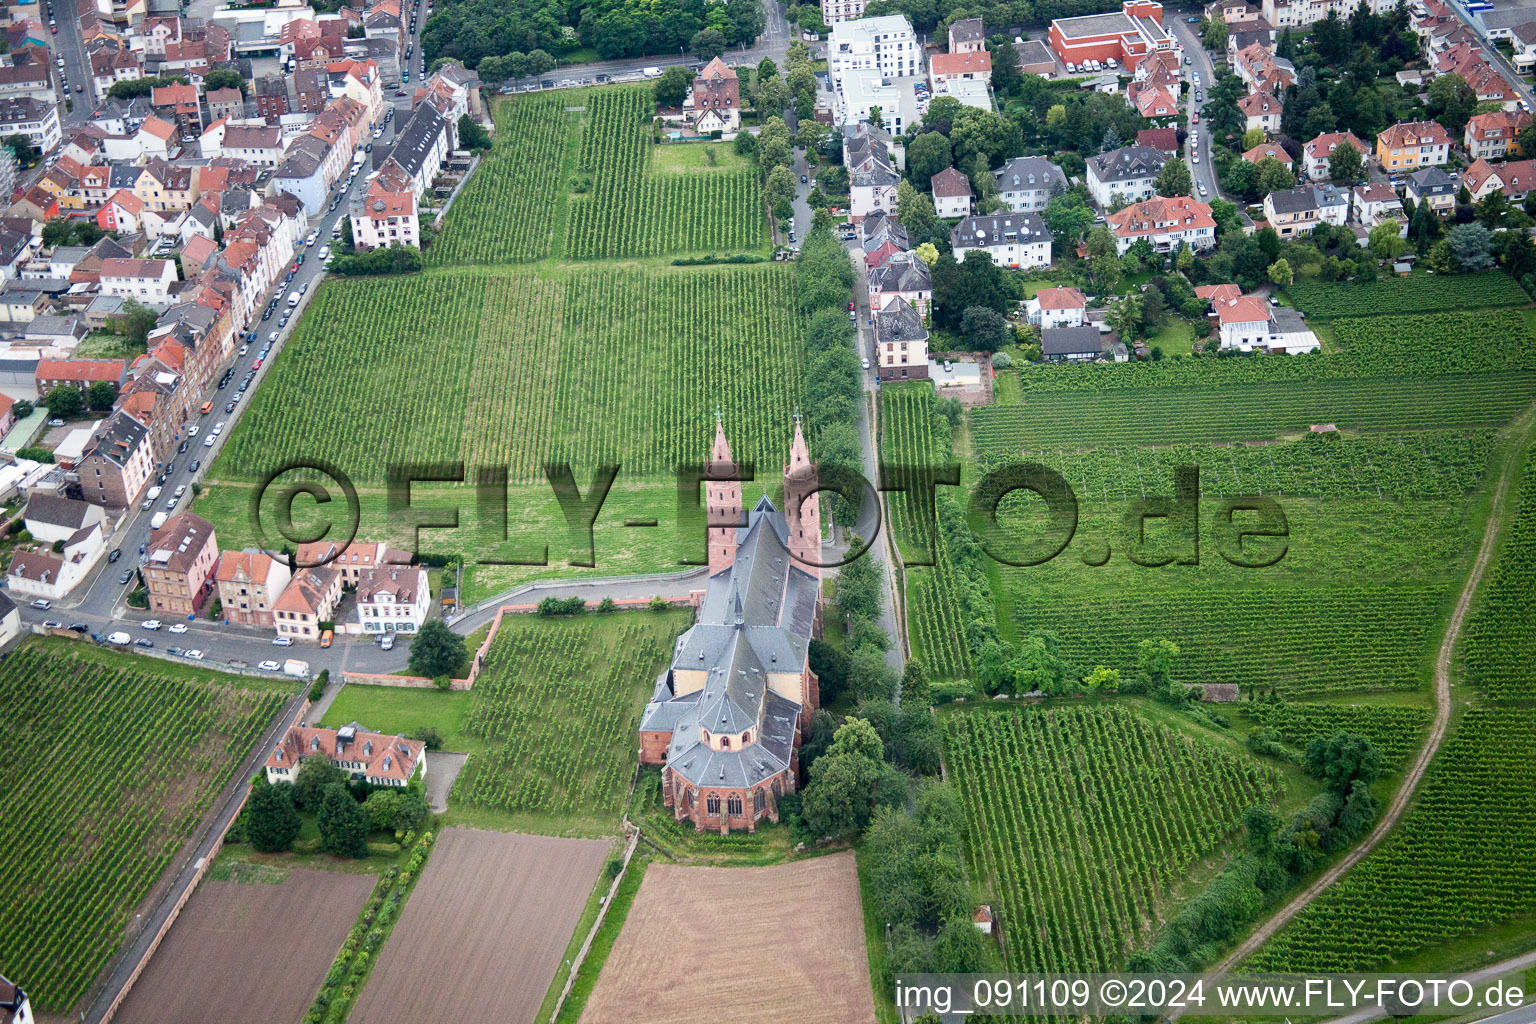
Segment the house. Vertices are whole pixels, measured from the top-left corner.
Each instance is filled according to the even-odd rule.
[[[1495,165],[1479,159],[1464,173],[1462,182],[1467,188],[1475,201],[1480,202],[1494,191],[1501,191],[1510,202],[1521,202],[1527,194],[1536,189],[1536,160],[1510,161]]]
[[[850,177],[850,219],[856,226],[866,217],[878,212],[894,213],[896,209],[896,193],[900,177],[889,155],[889,135],[882,130],[865,124],[861,124],[852,129],[845,129],[843,134],[844,162]]]
[[[1376,15],[1392,12],[1397,6],[1397,0],[1263,0],[1261,9],[1263,17],[1277,27],[1298,27],[1312,24],[1334,14],[1342,21],[1346,21],[1357,8],[1364,7]]]
[[[899,296],[890,300],[876,312],[876,350],[878,379],[884,382],[928,379],[928,344],[929,334],[918,311],[903,298]]]
[[[973,196],[970,181],[964,173],[950,166],[931,178],[931,188],[937,215],[942,219],[963,218],[971,213]]]
[[[1103,337],[1096,326],[1076,326],[1069,327],[1043,328],[1041,332],[1042,357],[1051,361],[1090,361],[1100,357],[1104,350]]]
[[[101,294],[134,299],[145,305],[165,305],[169,303],[171,289],[178,281],[174,260],[107,259],[102,262],[100,281]]]
[[[884,310],[895,298],[900,298],[914,308],[920,317],[927,318],[931,307],[932,297],[931,273],[928,264],[910,252],[901,252],[893,255],[881,265],[870,269],[868,275],[870,309],[877,311]]]
[[[354,247],[361,250],[398,245],[420,247],[417,201],[415,194],[408,189],[395,193],[370,186],[368,193],[362,198],[351,202],[348,208]]]
[[[216,156],[238,159],[257,167],[275,168],[282,162],[284,146],[280,127],[275,126],[226,126]]]
[[[49,600],[61,600],[83,581],[107,552],[107,530],[103,523],[94,522],[75,531],[61,542],[60,549],[18,550],[13,556],[7,571],[6,585],[13,594]]]
[[[321,632],[320,622],[331,621],[335,608],[342,598],[342,573],[328,567],[316,568],[299,568],[272,606],[274,624],[278,636],[296,639],[318,640]]]
[[[968,217],[951,230],[950,237],[954,258],[962,263],[968,251],[976,250],[985,252],[997,266],[1026,269],[1050,265],[1053,236],[1039,215],[1032,213],[1009,213],[993,215]]]
[[[1246,151],[1242,154],[1242,159],[1251,163],[1257,164],[1266,159],[1274,159],[1281,163],[1288,170],[1293,170],[1293,161],[1289,154],[1281,147],[1273,143],[1265,142]]]
[[[1251,92],[1237,101],[1237,105],[1245,120],[1245,130],[1261,129],[1267,134],[1279,133],[1283,111],[1283,103],[1269,92]]]
[[[410,184],[418,199],[430,187],[450,150],[450,136],[449,123],[430,103],[424,103],[417,107],[403,127],[398,130],[396,140],[380,169],[399,171]]]
[[[998,184],[999,196],[1011,211],[1020,213],[1044,211],[1052,196],[1067,189],[1066,176],[1058,166],[1039,155],[1013,158],[992,173]]]
[[[290,112],[289,95],[286,82],[281,75],[272,74],[262,76],[255,81],[254,90],[258,116],[269,121],[275,120]]]
[[[1165,85],[1149,85],[1139,82],[1132,82],[1127,91],[1127,99],[1142,117],[1150,119],[1176,117],[1179,113],[1178,97]]]
[[[51,153],[62,142],[62,130],[58,104],[23,96],[0,99],[0,137],[19,135],[25,136],[31,144],[44,154]]]
[[[959,80],[975,81],[985,85],[990,85],[992,68],[990,52],[983,50],[934,54],[929,58],[929,82],[935,91],[940,91],[940,87],[948,83]]]
[[[416,632],[425,620],[430,606],[427,570],[418,566],[386,565],[370,569],[357,585],[356,602],[358,621],[365,633]]]
[[[1352,213],[1356,221],[1368,230],[1388,220],[1395,220],[1406,233],[1407,221],[1402,204],[1394,190],[1386,182],[1373,182],[1351,189]]]
[[[948,29],[948,49],[951,54],[980,53],[986,52],[984,25],[981,18],[958,19],[951,23]]]
[[[820,0],[821,19],[825,24],[834,26],[840,22],[861,18],[869,0]]]
[[[127,379],[126,364],[123,360],[63,360],[45,359],[38,362],[34,375],[35,385],[39,396],[46,396],[53,388],[61,386],[72,386],[84,393],[94,383],[105,381],[120,389]]]
[[[1532,123],[1532,115],[1523,111],[1515,112],[1500,110],[1475,115],[1469,119],[1464,131],[1464,145],[1471,159],[1500,160],[1513,153],[1519,156],[1519,148],[1515,138],[1521,130]]]
[[[923,81],[918,78],[893,78],[876,68],[847,70],[834,83],[832,116],[834,125],[846,130],[871,120],[878,109],[883,126],[898,135],[921,120],[916,89]],[[967,85],[972,83],[958,82],[945,84]],[[965,96],[956,96],[963,104]]]
[[[191,616],[196,614],[214,588],[214,575],[219,558],[214,526],[206,520],[187,510],[175,514],[150,536],[146,563],[142,569],[151,611],[162,614]]]
[[[1273,27],[1261,17],[1253,21],[1235,26],[1229,25],[1226,58],[1229,67],[1236,67],[1239,54],[1255,44],[1266,49],[1274,49],[1276,42],[1276,33]]]
[[[1291,308],[1267,304],[1261,296],[1244,296],[1236,284],[1215,285],[1196,288],[1196,295],[1209,301],[1212,316],[1217,320],[1220,348],[1248,352],[1263,351],[1278,354],[1296,354],[1315,351],[1320,347],[1318,340],[1297,311]]]
[[[1517,73],[1523,75],[1530,74],[1536,67],[1536,19],[1517,26],[1511,30],[1511,39],[1513,46],[1513,54],[1511,61]]]
[[[1,1018],[8,1024],[33,1024],[29,1003],[25,995],[19,988],[0,976],[0,1011],[6,1011],[12,1014],[8,1020]],[[19,637],[21,630],[19,607],[8,595],[0,592],[0,648],[7,647]]]
[[[119,411],[108,417],[95,435],[77,469],[82,497],[87,501],[109,508],[120,509],[138,502],[147,485],[156,462],[156,456],[146,427],[131,416]]]
[[[871,272],[883,266],[895,256],[907,253],[912,248],[906,229],[892,216],[883,211],[878,211],[860,221],[859,230],[862,235],[861,245],[866,265]]]
[[[412,559],[409,553],[391,548],[380,542],[354,540],[348,544],[340,547],[333,542],[320,541],[298,545],[296,563],[301,566],[329,569],[338,573],[342,587],[358,587],[366,575],[376,569],[409,565]]]
[[[1117,252],[1122,255],[1138,242],[1145,239],[1159,252],[1172,252],[1182,244],[1196,250],[1210,248],[1216,244],[1215,222],[1209,205],[1187,196],[1154,197],[1107,216],[1107,224],[1117,243]]]
[[[205,91],[204,97],[209,111],[209,121],[214,122],[224,119],[238,119],[244,117],[244,96],[239,88],[227,87]]]
[[[715,56],[693,81],[684,102],[684,118],[700,134],[708,134],[717,131],[727,135],[739,130],[741,122],[740,84],[736,73]]]
[[[1163,26],[1163,9],[1161,4],[1147,0],[1123,0],[1121,11],[1053,19],[1048,31],[1048,41],[1057,58],[1066,65],[1085,65],[1092,60],[1112,68],[1120,64],[1130,71],[1145,57],[1158,52],[1182,53],[1178,42]]]
[[[1086,321],[1086,299],[1081,291],[1073,287],[1051,287],[1038,290],[1034,297],[1025,302],[1026,318],[1030,324],[1045,329],[1083,326]]]
[[[783,475],[785,511],[780,512],[766,496],[744,511],[740,482],[724,479],[737,474],[720,424],[706,477],[724,481],[706,488],[708,521],[746,524],[710,530],[710,571],[694,625],[678,639],[670,666],[659,676],[638,728],[641,764],[661,765],[663,801],[678,820],[724,834],[778,819],[777,800],[797,789],[797,749],[811,715],[819,705],[817,678],[808,665],[809,643],[818,629],[821,592],[819,562],[820,516],[815,502],[804,501],[820,484],[798,421],[790,456]]]
[[[312,727],[301,724],[290,726],[264,763],[268,783],[294,782],[303,758],[324,757],[353,778],[377,786],[403,788],[414,779],[426,780],[426,743],[399,735],[390,736],[369,732],[355,721],[336,729]]]
[[[904,15],[894,14],[871,18],[828,20],[832,30],[826,56],[834,86],[848,72],[859,70],[877,70],[884,78],[909,78],[922,74],[922,48],[910,23]]]
[[[93,526],[108,528],[105,512],[100,505],[35,490],[29,497],[22,517],[27,530],[36,541],[49,545],[69,539],[82,529]]]
[[[1163,153],[1167,156],[1173,156],[1178,150],[1177,129],[1170,127],[1139,129],[1135,145],[1148,147]]]
[[[196,88],[188,83],[154,87],[151,94],[151,104],[158,117],[175,125],[179,137],[185,142],[202,133],[202,119]]]
[[[1427,205],[1434,212],[1443,216],[1454,210],[1458,185],[1456,181],[1440,167],[1427,167],[1412,172],[1407,179],[1406,190],[1416,203]]]
[[[1451,141],[1445,129],[1436,121],[1397,123],[1378,134],[1376,142],[1376,156],[1383,169],[1390,174],[1409,171],[1424,166],[1441,166],[1449,161]]]
[[[1212,303],[1217,320],[1221,348],[1251,352],[1266,345],[1269,335],[1269,305],[1261,296],[1240,296],[1226,301],[1216,301]]]
[[[1346,222],[1349,205],[1347,197],[1333,185],[1304,185],[1296,188],[1272,192],[1266,196],[1263,205],[1265,217],[1282,239],[1291,239],[1309,234],[1320,224],[1325,223],[1341,226]]]
[[[1211,21],[1222,21],[1230,29],[1257,21],[1262,18],[1261,7],[1243,0],[1213,0],[1204,7],[1204,16]]]
[[[291,579],[291,571],[286,564],[259,551],[222,552],[214,575],[223,619],[228,622],[269,628],[273,626],[273,604]]]
[[[1362,161],[1370,155],[1368,147],[1351,132],[1322,133],[1303,146],[1303,166],[1306,178],[1313,181],[1327,180],[1330,176],[1330,162],[1332,155],[1339,145],[1352,145],[1361,153]]]
[[[1296,70],[1291,62],[1277,56],[1261,42],[1253,42],[1237,54],[1233,69],[1238,78],[1253,92],[1264,92],[1273,95],[1282,95],[1288,87],[1296,83]]]
[[[1157,176],[1169,157],[1159,150],[1136,144],[1086,158],[1087,182],[1090,193],[1097,204],[1105,210],[1127,202],[1135,202],[1153,195]]]

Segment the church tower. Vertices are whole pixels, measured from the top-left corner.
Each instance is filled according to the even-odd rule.
[[[708,529],[708,574],[712,576],[734,564],[737,547],[737,529],[742,519],[742,490],[740,480],[730,478],[739,476],[723,427],[722,417],[717,410],[717,431],[705,477],[706,505]]]
[[[791,556],[801,569],[819,579],[821,575],[821,529],[819,509],[818,479],[815,465],[811,461],[798,414],[789,462],[784,466],[783,479],[784,511],[789,533],[789,548]]]

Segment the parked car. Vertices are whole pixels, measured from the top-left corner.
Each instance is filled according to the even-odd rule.
[[[184,623],[173,623],[168,627],[168,632],[175,634],[182,634],[187,632],[189,627]]]
[[[205,656],[203,651],[199,649],[192,649],[185,652],[185,657],[195,660],[203,660]]]
[[[118,580],[119,584],[127,584],[133,577],[134,573],[132,569],[124,569],[119,575]]]
[[[394,645],[394,635],[385,634],[380,641],[380,650],[387,651],[391,650]]]
[[[141,621],[141,628],[150,631],[156,631],[163,627],[160,620],[154,619]]]
[[[68,629],[82,634],[89,632],[89,625],[82,622],[77,622],[69,624]]]
[[[116,645],[127,645],[131,643],[131,638],[128,633],[120,631],[115,631],[107,636],[107,642]]]
[[[140,638],[133,641],[134,645],[143,648],[152,649],[156,646],[153,641],[144,638]]]
[[[189,466],[189,472],[196,473],[200,468],[200,460],[193,460]]]
[[[269,660],[263,660],[258,664],[258,668],[264,671],[279,671],[280,665],[277,661]]]
[[[293,641],[292,638],[284,636],[274,637],[271,643],[275,646],[287,647],[293,645]]]
[[[45,620],[42,624],[44,628],[53,629],[60,629],[64,628],[64,624],[60,621],[54,620]]]
[[[60,427],[64,426],[64,420],[59,418],[53,418],[48,421],[48,425],[51,427]]]

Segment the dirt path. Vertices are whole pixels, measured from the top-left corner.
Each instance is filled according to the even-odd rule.
[[[1494,492],[1484,536],[1447,626],[1435,665],[1434,677],[1436,710],[1429,736],[1410,770],[1406,774],[1387,809],[1367,837],[1303,891],[1261,925],[1211,970],[1214,975],[1225,974],[1251,955],[1369,853],[1387,836],[1405,811],[1445,735],[1451,711],[1450,678],[1451,660],[1466,616],[1503,529],[1510,481],[1520,464],[1536,415],[1529,409],[1513,426],[1510,457],[1503,467]]]

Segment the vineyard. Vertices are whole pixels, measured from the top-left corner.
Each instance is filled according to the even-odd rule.
[[[635,735],[640,709],[671,652],[672,641],[682,625],[681,615],[645,612],[557,619],[509,616],[503,620],[473,691],[474,701],[463,722],[463,731],[486,742],[489,749],[471,756],[453,789],[453,802],[470,808],[555,817],[604,820],[610,827],[620,814],[633,761]]]
[[[1518,916],[1529,915],[1536,906],[1536,798],[1536,718],[1529,709],[1474,708],[1467,711],[1428,768],[1414,804],[1380,846],[1317,899],[1246,964],[1254,969],[1297,972],[1383,970],[1402,958]],[[1441,969],[1466,966],[1436,958]],[[1483,962],[1482,944],[1468,956]]]
[[[653,256],[690,252],[763,250],[768,245],[767,222],[757,173],[752,167],[690,174],[657,173],[651,170],[653,94],[650,87],[596,90],[588,94],[589,117],[580,139],[577,176],[591,191],[571,197],[565,253],[568,258],[582,260]]]
[[[940,678],[968,677],[972,668],[963,622],[963,612],[957,593],[959,585],[951,554],[945,542],[939,538],[933,509],[919,516],[905,494],[898,492],[887,495],[892,529],[904,556],[911,557],[916,551],[931,552],[933,566],[909,566],[906,571],[910,639],[914,656],[921,658],[930,672]],[[881,389],[881,458],[889,465],[932,466],[951,460],[948,424],[933,411],[933,388],[925,384],[889,385]]]
[[[1322,703],[1278,703],[1255,702],[1242,704],[1243,709],[1264,726],[1275,728],[1283,741],[1300,751],[1313,739],[1328,739],[1341,731],[1367,737],[1382,754],[1383,766],[1389,770],[1402,766],[1420,747],[1424,731],[1433,716],[1427,707],[1384,704],[1358,705]]]
[[[974,876],[984,880],[998,899],[1008,970],[1049,972],[1102,971],[1123,968],[1127,954],[1149,939],[1189,869],[1237,833],[1246,807],[1271,802],[1280,788],[1275,770],[1207,742],[1194,740],[1120,707],[1074,708],[1051,711],[959,712],[944,719],[946,763],[961,792],[968,823],[968,844]]]
[[[506,466],[514,482],[543,482],[543,462],[562,458],[582,467],[616,461],[628,477],[671,475],[677,465],[708,455],[716,404],[728,411],[737,456],[770,466],[787,451],[800,389],[800,332],[789,307],[792,276],[782,265],[654,271],[613,267],[575,270],[568,276],[504,270],[327,283],[279,357],[272,379],[260,390],[214,468],[216,477],[257,479],[285,456],[318,454],[336,463],[358,483],[382,484],[390,464],[463,460],[468,466]]]
[[[1324,282],[1316,278],[1300,278],[1287,291],[1295,305],[1309,316],[1324,318],[1389,314],[1427,313],[1480,308],[1528,305],[1530,300],[1512,277],[1499,271],[1465,275],[1415,275],[1405,278],[1381,278],[1368,282]]]
[[[1484,582],[1479,605],[1467,623],[1467,678],[1494,700],[1529,700],[1536,697],[1536,599],[1533,595],[1536,578],[1536,447],[1526,450],[1516,513],[1507,527],[1503,545]]]
[[[76,1003],[122,940],[135,910],[284,701],[278,690],[243,689],[237,680],[213,676],[198,682],[155,675],[150,662],[67,653],[61,645],[28,643],[0,662],[0,726],[7,738],[7,756],[0,760],[0,816],[7,838],[0,850],[0,960],[7,976],[26,984],[37,1009],[63,1014]]]
[[[473,173],[448,212],[440,234],[424,254],[427,265],[463,263],[511,263],[537,260],[550,256],[557,222],[552,214],[563,192],[564,160],[572,123],[562,93],[528,95],[500,101],[493,107],[497,133],[494,146]]]

